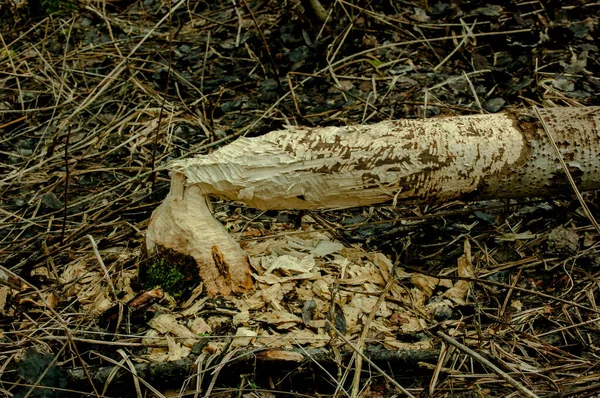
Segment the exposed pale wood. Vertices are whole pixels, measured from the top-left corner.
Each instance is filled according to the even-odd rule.
[[[159,252],[163,249],[171,249],[194,258],[208,294],[228,296],[232,293],[247,291],[252,285],[249,263],[246,255],[239,245],[226,231],[222,225],[213,218],[206,197],[200,193],[197,187],[191,186],[184,188],[186,177],[176,172],[172,179],[170,193],[160,206],[153,212],[146,236],[147,248],[150,253]]]
[[[437,202],[455,199],[476,200],[494,198],[549,195],[570,190],[563,168],[538,119],[529,110],[520,112],[418,120],[387,121],[372,125],[314,128],[291,127],[255,138],[241,138],[209,155],[172,162],[172,190],[163,204],[153,214],[147,236],[147,248],[166,247],[193,256],[209,293],[226,295],[251,287],[250,270],[246,257],[238,245],[211,216],[205,197],[211,195],[243,202],[259,209],[308,209],[362,206],[389,201],[408,203]],[[547,109],[540,111],[579,189],[600,189],[600,107]]]
[[[459,198],[480,199],[551,194],[570,188],[546,134],[529,110],[515,114],[508,113],[416,120],[387,121],[372,125],[317,128],[292,127],[256,138],[242,138],[210,155],[172,162],[173,169],[185,175],[187,186],[196,185],[202,193],[239,201],[260,209],[307,209],[361,206],[393,200],[408,202],[433,202]],[[597,155],[600,150],[600,107],[588,108],[559,108],[542,110],[541,114],[553,131],[553,135],[581,190],[598,189],[600,182],[600,162]]]

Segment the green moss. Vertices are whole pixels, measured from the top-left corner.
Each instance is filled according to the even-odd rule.
[[[140,260],[138,271],[138,280],[144,289],[152,289],[156,287],[160,287],[172,297],[178,301],[185,300],[201,282],[196,262],[194,258],[188,255],[182,254],[171,249],[158,246],[153,254],[145,252]]]
[[[181,298],[186,289],[184,281],[184,274],[180,271],[177,263],[170,262],[164,258],[160,258],[155,260],[152,264],[148,266],[143,275],[140,275],[143,285],[145,289],[152,289],[158,286],[168,293],[176,299]]]

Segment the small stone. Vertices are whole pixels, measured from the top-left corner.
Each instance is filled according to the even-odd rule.
[[[578,249],[579,245],[579,235],[574,231],[565,227],[559,226],[550,232],[547,243],[549,252],[553,254],[564,254],[568,255],[576,253]]]
[[[502,109],[502,108],[505,104],[505,100],[501,98],[495,97],[497,98],[493,98],[488,101],[487,102],[485,106],[485,110],[491,113],[493,113],[497,112]]]

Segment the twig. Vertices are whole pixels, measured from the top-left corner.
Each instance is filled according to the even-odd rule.
[[[585,214],[594,227],[599,234],[600,232],[600,226],[589,209],[570,172],[566,163],[563,158],[557,145],[551,134],[549,127],[541,115],[537,106],[533,106],[533,109],[543,128],[546,133],[566,176],[573,189],[577,198],[580,203]]]
[[[466,32],[463,36],[461,41],[458,44],[437,66],[433,68],[433,71],[436,72],[459,50],[469,38],[474,37],[472,30],[476,25],[476,19],[470,29],[461,18],[461,23],[464,27]],[[430,39],[428,42],[432,40]]]
[[[290,78],[290,76],[292,73],[291,72],[286,75],[287,81],[295,108],[298,114],[298,115],[302,116],[296,97],[294,90],[294,88]]]
[[[202,65],[201,72],[200,90],[202,94],[203,96],[204,94],[204,84],[205,74],[208,56],[209,51],[210,47],[211,33],[209,29],[207,32],[207,37],[205,51]]]
[[[360,384],[360,379],[362,368],[364,343],[367,337],[372,322],[377,312],[386,298],[391,288],[397,281],[395,275],[394,277],[397,263],[392,266],[389,278],[384,288],[375,304],[372,308],[365,322],[360,336],[357,342],[356,351],[359,355],[356,359],[355,370],[351,393],[351,397],[355,398],[359,396]]]
[[[105,278],[111,290],[114,299],[115,298],[116,300],[117,296],[116,291],[113,283],[110,277],[108,270],[105,265],[99,252],[98,249],[97,245],[92,235],[87,235],[87,236],[90,241],[92,245],[92,248],[101,268],[104,273]]]
[[[503,379],[522,393],[527,396],[533,398],[538,398],[538,396],[525,387],[516,380],[481,355],[475,351],[460,343],[456,340],[448,335],[438,330],[437,335],[439,336],[444,340],[453,346],[464,352],[482,364],[488,367],[498,374]]]
[[[64,239],[66,227],[67,218],[68,198],[69,180],[70,176],[69,169],[69,159],[68,154],[69,148],[70,136],[72,128],[72,125],[70,125],[67,131],[66,139],[64,156],[65,160],[65,178],[63,208],[63,221],[61,231],[61,244],[64,244]]]
[[[408,397],[415,398],[410,392],[403,387],[394,379],[386,373],[369,358],[360,350],[356,347],[339,331],[335,327],[328,319],[325,320],[329,327],[337,333],[338,337],[342,340],[353,350],[365,361],[374,369],[378,372],[387,380],[396,387],[403,393]]]
[[[37,378],[36,380],[27,392],[23,398],[27,398],[31,396],[34,392],[37,397],[38,389],[39,385],[40,386],[42,381],[49,371],[57,364],[59,356],[64,352],[67,346],[68,342],[65,342],[62,346],[60,350],[55,354],[52,360],[46,367],[43,371]]]
[[[137,370],[133,362],[128,354],[121,348],[116,351],[122,356],[124,361],[126,362],[129,367],[129,369],[133,376],[133,381],[137,396],[141,398],[143,396],[140,384],[140,379],[141,379],[138,375]],[[107,386],[108,388],[108,383],[106,383],[105,390],[103,391],[103,395],[106,391]]]
[[[303,353],[304,357],[309,359],[326,375],[331,379],[332,383],[336,383],[336,391],[342,392],[347,396],[349,395],[342,385],[339,384],[336,379],[319,361],[315,359],[313,355],[306,350],[292,335],[291,338],[297,346],[299,350]]]
[[[488,285],[500,287],[526,293],[573,306],[595,313],[600,313],[600,310],[580,304],[574,301],[565,299],[540,292],[503,283],[477,278],[443,275],[438,275],[410,266],[403,266],[406,270],[418,273],[440,279],[459,280],[463,280]]]
[[[21,112],[24,112],[25,108],[22,87],[21,89],[20,77],[14,62],[13,57],[9,48],[6,44],[2,35],[0,35],[0,40],[4,48],[4,52],[5,52],[8,58],[14,74],[15,80],[17,86],[19,97],[19,102],[21,106]]]
[[[105,356],[98,352],[93,352],[99,358],[108,362],[112,364],[116,367],[128,372],[137,380],[143,384],[147,389],[160,398],[167,398],[165,396],[149,383],[142,378],[136,373],[132,372],[130,368],[124,366],[124,364],[112,358]]]
[[[158,121],[156,128],[156,132],[154,137],[151,158],[151,168],[152,172],[151,177],[151,192],[155,192],[156,184],[156,179],[157,173],[155,169],[155,162],[159,139],[161,122],[163,117],[170,81],[172,66],[172,55],[173,51],[172,44],[173,39],[172,30],[172,18],[171,1],[168,2],[169,10],[168,14],[169,36],[169,49],[167,73],[164,93],[162,98]]]
[[[171,15],[177,9],[182,5],[188,2],[185,0],[181,0],[171,8],[169,13],[161,18],[134,47],[127,56],[123,58],[111,72],[107,75],[103,79],[78,106],[78,107],[65,118],[59,126],[58,130],[62,130],[80,113],[99,97],[102,93],[108,89],[117,78],[126,68],[129,60],[147,40],[157,28],[165,22]]]
[[[270,62],[273,69],[274,79],[282,93],[285,92],[282,84],[279,78],[279,69],[273,58],[267,41],[262,30],[259,25],[251,9],[245,0],[241,0],[250,15],[257,30],[265,47]]]
[[[61,316],[48,302],[44,293],[40,291],[37,287],[20,276],[0,265],[0,271],[7,275],[14,280],[18,280],[33,290],[42,302],[47,310],[54,315],[58,322],[63,327],[71,348],[72,348],[82,367],[82,369],[93,390],[95,396],[99,398],[100,396],[93,382],[85,362],[82,357],[76,345],[71,331],[66,322]]]
[[[450,351],[448,346],[442,342],[442,346],[440,349],[440,353],[438,358],[438,362],[436,364],[433,368],[434,371],[429,384],[429,396],[433,396],[435,389],[437,383],[439,378],[440,373],[443,369],[443,364],[445,363],[447,356]],[[424,365],[426,366],[430,364]]]
[[[475,88],[472,82],[469,78],[465,71],[463,69],[463,75],[468,84],[475,99],[475,101],[478,107],[481,114],[484,114],[484,111],[482,105],[478,96]]]
[[[9,288],[14,289],[18,291],[22,290],[23,288],[21,281],[10,273],[6,272],[0,266],[0,285],[8,286]]]

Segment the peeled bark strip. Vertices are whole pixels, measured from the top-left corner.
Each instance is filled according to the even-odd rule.
[[[178,181],[166,201],[153,214],[148,234],[148,245],[162,244],[175,249],[193,246],[198,253],[193,256],[209,263],[215,244],[223,254],[230,275],[239,268],[239,274],[229,282],[234,292],[249,287],[247,262],[241,261],[242,253],[226,255],[233,246],[243,253],[220,225],[218,231],[209,214],[200,216],[200,207],[205,208],[204,195],[212,194],[226,199],[240,201],[260,209],[311,209],[362,206],[389,201],[408,203],[438,202],[456,199],[478,200],[482,199],[548,195],[558,192],[567,192],[571,189],[546,133],[530,110],[521,112],[416,120],[387,121],[372,125],[314,128],[292,127],[255,138],[241,138],[209,155],[172,162],[173,179]],[[600,189],[600,107],[583,108],[553,108],[540,111],[580,190]],[[219,281],[223,273],[215,269],[209,272],[200,270]],[[175,214],[179,218],[173,226]]]

